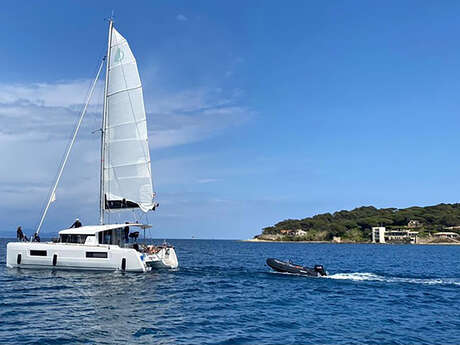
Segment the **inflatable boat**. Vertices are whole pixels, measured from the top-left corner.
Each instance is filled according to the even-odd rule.
[[[312,268],[297,265],[291,262],[284,262],[274,258],[269,258],[265,261],[269,267],[278,272],[290,273],[303,275],[316,277],[323,276],[327,276],[327,273],[322,265],[316,265]]]

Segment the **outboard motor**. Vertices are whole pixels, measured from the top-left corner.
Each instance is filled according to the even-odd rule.
[[[319,273],[319,275],[324,276],[328,275],[327,274],[323,266],[321,265],[315,265],[314,268],[315,272]]]

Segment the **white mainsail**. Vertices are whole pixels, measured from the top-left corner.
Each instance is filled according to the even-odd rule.
[[[136,61],[126,40],[116,29],[112,27],[108,68],[108,75],[106,95],[106,107],[103,148],[103,187],[105,210],[139,207],[142,211],[146,212],[154,208],[151,168],[144,103],[143,98],[142,86],[137,67]]]

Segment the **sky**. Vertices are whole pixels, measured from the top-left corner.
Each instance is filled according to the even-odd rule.
[[[204,1],[79,1],[3,2],[0,14],[0,38],[3,48],[0,57],[0,236],[13,236],[19,224],[30,234],[36,228],[85,98],[107,46],[107,17],[114,11],[116,28],[128,41],[136,57],[144,89],[154,185],[160,207],[146,218],[153,226],[150,236],[158,238],[248,239],[261,232],[262,228],[288,218],[299,218],[367,205],[398,208],[458,202],[460,190],[459,139],[460,82],[459,1],[326,1],[230,1]],[[49,234],[68,227],[77,216],[87,225],[98,221],[99,173],[99,134],[92,132],[100,128],[103,90],[102,76],[87,114],[42,231]],[[119,215],[113,220],[124,221],[129,215]]]

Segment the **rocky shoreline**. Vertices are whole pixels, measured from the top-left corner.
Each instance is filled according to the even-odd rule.
[[[266,243],[311,243],[322,244],[320,243],[327,244],[368,244],[383,245],[406,244],[404,243],[390,243],[392,242],[384,243],[374,243],[369,241],[363,242],[343,241],[337,242],[339,241],[307,241],[285,240],[276,240],[262,239],[254,238],[252,239],[240,240],[243,242]],[[420,241],[414,245],[460,245],[460,241],[452,242],[448,241],[444,242],[440,241]]]

